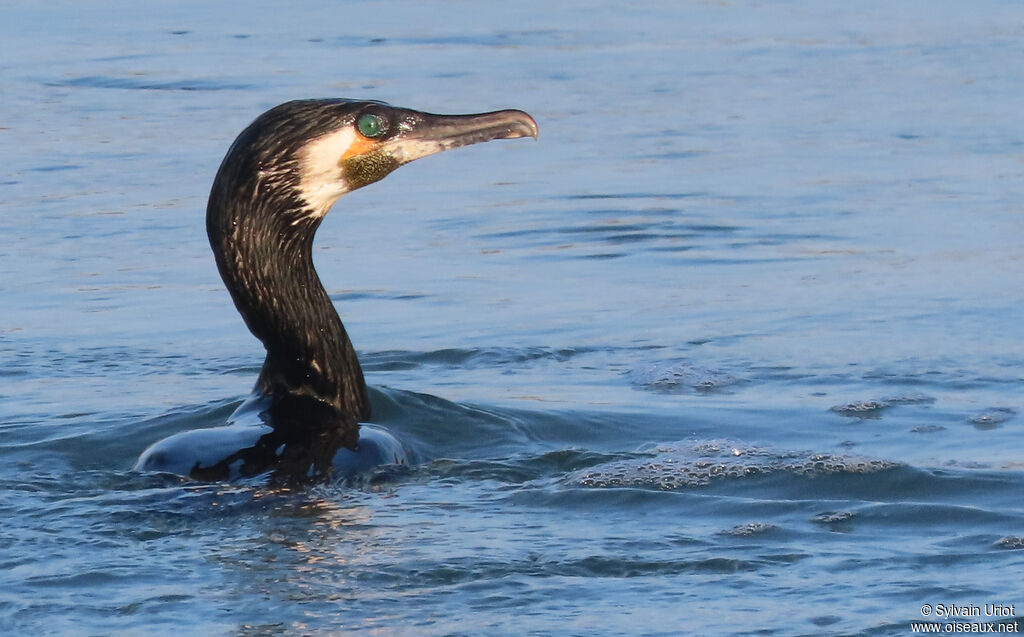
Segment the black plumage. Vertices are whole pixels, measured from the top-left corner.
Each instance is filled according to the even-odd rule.
[[[307,480],[331,474],[340,448],[368,455],[360,436],[359,423],[370,419],[370,402],[356,351],[314,268],[311,254],[315,232],[337,196],[379,180],[404,163],[447,149],[492,139],[537,136],[536,123],[522,111],[502,111],[472,115],[437,115],[393,107],[380,102],[334,99],[292,101],[268,110],[245,129],[232,144],[217,173],[208,202],[207,231],[220,274],[248,328],[266,347],[266,358],[246,411],[258,413],[259,423],[252,436],[240,435],[238,426],[185,432],[152,445],[140,458],[137,468],[184,473],[196,479],[212,480],[271,472],[288,480]],[[388,448],[381,461],[394,460]]]

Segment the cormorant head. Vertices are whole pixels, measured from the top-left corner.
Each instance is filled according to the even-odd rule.
[[[398,167],[421,157],[461,146],[497,139],[538,137],[537,123],[524,111],[510,110],[464,115],[439,115],[394,107],[382,102],[340,99],[290,101],[265,112],[239,135],[225,159],[220,172],[233,168],[247,172],[240,164],[256,161],[247,168],[257,172],[257,193],[266,188],[278,190],[283,186],[297,199],[306,216],[318,219],[345,193],[380,180]]]

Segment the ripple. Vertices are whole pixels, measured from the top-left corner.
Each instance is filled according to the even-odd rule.
[[[46,82],[50,86],[57,86],[83,88],[165,91],[201,91],[246,90],[252,88],[253,85],[205,79],[186,79],[167,81],[158,81],[141,77],[130,78],[106,76],[84,76],[58,81]]]
[[[406,351],[399,350],[374,352],[363,357],[363,368],[372,371],[388,371],[412,369],[427,366],[438,366],[464,368],[482,367],[487,368],[494,367],[498,368],[507,366],[547,360],[561,362],[565,362],[578,355],[588,353],[594,350],[587,348],[551,348],[537,347],[515,348],[499,348],[448,348],[424,352]]]
[[[381,567],[359,573],[359,579],[365,583],[376,585],[386,584],[393,588],[445,587],[485,581],[499,581],[518,576],[527,576],[536,578],[555,577],[594,578],[640,578],[688,573],[732,573],[757,571],[767,566],[762,560],[712,556],[686,559],[655,559],[639,555],[630,556],[610,555],[590,555],[569,559],[544,559],[539,554],[510,562],[489,560],[472,557],[452,559],[424,568]]]
[[[406,47],[496,47],[500,48],[530,46],[542,43],[550,43],[553,38],[557,40],[564,38],[564,34],[558,30],[535,29],[505,31],[500,30],[477,33],[442,34],[418,36],[397,36],[389,37],[350,35],[338,36],[328,39],[318,37],[317,41],[340,45],[346,48],[381,47],[395,46]]]
[[[640,200],[645,199],[687,199],[706,196],[706,193],[700,192],[655,193],[631,192],[609,192],[607,193],[586,193],[566,195],[562,198],[572,200],[597,200],[636,199]]]

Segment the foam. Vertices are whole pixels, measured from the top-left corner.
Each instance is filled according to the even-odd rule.
[[[636,487],[672,490],[708,485],[714,481],[729,480],[780,473],[811,477],[833,474],[869,474],[897,467],[898,463],[853,455],[775,450],[769,447],[752,446],[727,440],[697,442],[683,442],[658,445],[651,450],[648,456],[615,461],[571,473],[568,479],[581,486],[596,488],[623,487]]]

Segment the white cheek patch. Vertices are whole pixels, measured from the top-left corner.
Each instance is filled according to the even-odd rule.
[[[388,147],[389,153],[398,160],[400,164],[405,164],[423,157],[447,150],[449,148],[443,142],[435,140],[414,140],[401,140]]]
[[[323,217],[338,198],[350,190],[342,175],[340,160],[356,139],[356,134],[352,128],[345,127],[310,142],[300,151],[299,160],[300,180],[299,187],[300,195],[308,204],[314,216]]]

